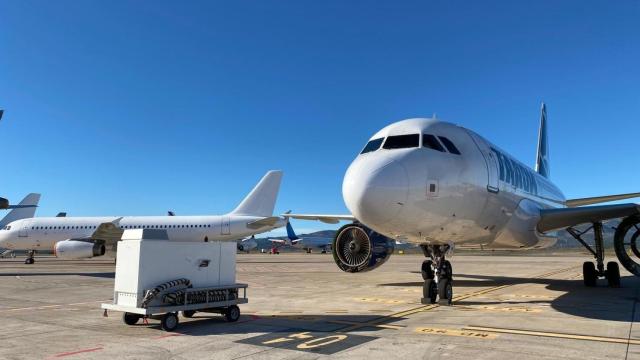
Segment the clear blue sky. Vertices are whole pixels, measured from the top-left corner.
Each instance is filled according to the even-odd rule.
[[[38,215],[52,215],[63,210],[73,215],[156,215],[171,209],[181,214],[217,214],[232,209],[268,169],[283,169],[285,174],[277,211],[345,213],[340,189],[344,171],[367,140],[376,130],[396,120],[438,113],[438,117],[476,130],[526,163],[534,162],[540,101],[548,103],[552,178],[571,198],[640,190],[639,144],[640,124],[640,1],[406,1],[79,1],[0,0],[0,107],[7,111],[0,125],[3,160],[0,194],[16,201],[29,191],[44,193]],[[296,222],[300,230],[323,228],[321,224]]]

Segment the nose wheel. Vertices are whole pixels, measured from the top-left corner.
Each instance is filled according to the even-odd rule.
[[[35,251],[33,250],[29,250],[27,253],[27,258],[26,258],[24,263],[27,264],[33,264],[35,263],[34,254],[35,256]]]
[[[453,273],[451,263],[445,259],[446,252],[450,249],[449,245],[421,245],[425,257],[431,258],[422,262],[421,273],[424,281],[423,286],[423,297],[420,301],[424,304],[434,304],[437,302],[441,305],[451,305],[453,297],[452,276]]]

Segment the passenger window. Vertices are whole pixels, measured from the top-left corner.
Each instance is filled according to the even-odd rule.
[[[450,153],[460,155],[462,154],[460,152],[456,147],[449,139],[445,137],[439,136],[439,138],[445,146]]]
[[[428,134],[423,134],[423,147],[428,148],[442,152],[446,152],[445,151],[443,147],[434,135]]]
[[[419,134],[411,134],[407,135],[388,136],[383,146],[384,149],[391,149],[410,148],[414,148],[419,146]]]
[[[369,141],[361,152],[361,154],[362,154],[378,150],[384,139],[385,138],[377,138],[379,139],[374,139]]]

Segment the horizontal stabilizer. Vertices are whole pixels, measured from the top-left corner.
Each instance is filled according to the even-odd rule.
[[[268,226],[274,226],[281,218],[275,216],[273,217],[268,217],[248,223],[247,227],[251,229],[257,229]]]
[[[640,214],[640,205],[634,204],[617,204],[615,205],[607,205],[583,207],[570,208],[548,209],[540,210],[540,220],[537,226],[538,231],[542,233],[554,230],[565,228],[582,224],[595,222],[625,217],[636,214]]]
[[[355,221],[357,220],[354,216],[350,215],[336,215],[314,214],[295,214],[287,213],[282,215],[283,217],[290,218],[305,220],[314,220],[319,221],[330,224],[335,224],[340,223],[338,222],[342,220],[351,221]]]
[[[566,200],[565,204],[568,207],[574,207],[608,202],[620,200],[640,197],[640,193],[629,193],[625,194],[611,195],[604,196],[584,198]]]

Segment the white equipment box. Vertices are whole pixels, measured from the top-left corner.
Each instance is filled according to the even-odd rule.
[[[160,317],[162,328],[170,332],[178,326],[178,311],[182,311],[183,317],[191,317],[197,312],[221,313],[230,322],[237,321],[240,316],[239,304],[244,304],[248,302],[246,294],[247,284],[236,284],[236,256],[237,246],[235,241],[192,242],[181,242],[169,241],[165,230],[145,229],[124,230],[122,241],[118,241],[116,271],[113,303],[101,304],[107,316],[107,310],[124,312],[123,321],[128,325],[133,325],[141,319]]]
[[[237,246],[235,241],[215,242],[178,242],[168,241],[165,230],[141,229],[125,230],[121,241],[118,243],[114,292],[114,303],[125,306],[140,307],[146,290],[151,290],[156,286],[167,281],[183,278],[189,279],[194,288],[216,287],[236,284],[236,258]]]

